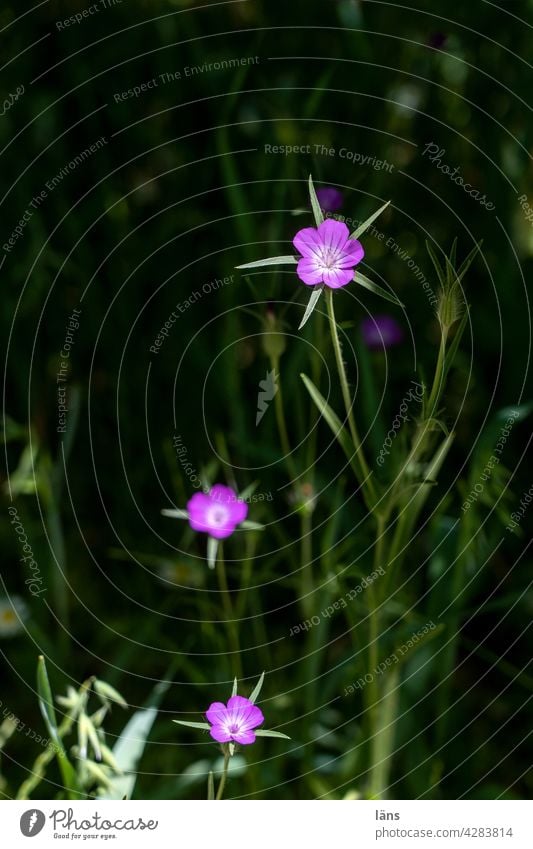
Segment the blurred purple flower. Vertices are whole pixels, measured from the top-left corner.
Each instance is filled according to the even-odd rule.
[[[437,31],[430,34],[428,42],[429,46],[435,49],[439,49],[444,46],[447,40],[447,35],[439,31]]]
[[[189,501],[187,505],[188,516],[190,525],[193,530],[208,533],[211,537],[222,539],[230,536],[234,531],[237,525],[245,520],[248,512],[248,505],[238,497],[234,490],[229,487],[219,484],[215,484],[208,493],[195,493]]]
[[[345,223],[331,219],[327,219],[320,224],[318,229],[310,227],[300,230],[293,239],[293,244],[301,255],[297,268],[297,274],[306,285],[314,286],[322,282],[331,288],[339,288],[349,283],[354,278],[354,267],[363,259],[364,251],[359,241],[349,239],[349,230]]]
[[[220,743],[224,743],[233,741],[243,745],[255,743],[256,736],[253,730],[264,722],[264,717],[260,709],[255,706],[249,699],[236,695],[229,699],[227,706],[220,702],[212,703],[206,713],[206,717],[211,726],[210,733],[213,738]]]
[[[326,212],[333,212],[337,211],[342,207],[343,201],[343,194],[337,189],[330,186],[326,186],[317,189],[316,194],[321,208]]]
[[[364,319],[361,323],[361,328],[363,339],[367,347],[374,349],[385,349],[401,343],[404,337],[403,329],[393,317],[386,314],[378,314]]]

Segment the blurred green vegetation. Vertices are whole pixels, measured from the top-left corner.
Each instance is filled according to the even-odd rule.
[[[143,759],[136,794],[141,799],[203,796],[190,764],[218,757],[209,739],[171,724],[177,715],[199,718],[210,702],[228,697],[233,673],[221,624],[216,583],[205,563],[205,539],[159,515],[162,507],[184,506],[193,491],[176,458],[172,438],[179,433],[194,468],[274,496],[251,506],[250,518],[267,524],[267,531],[229,540],[224,554],[240,617],[245,690],[267,669],[262,708],[269,724],[289,734],[293,742],[262,740],[244,754],[249,767],[230,781],[230,795],[285,798],[338,797],[361,790],[365,766],[360,697],[341,697],[345,687],[366,671],[354,646],[365,603],[357,601],[304,636],[287,637],[303,617],[298,603],[302,516],[291,507],[288,471],[281,460],[274,409],[255,427],[257,388],[270,366],[261,341],[270,314],[287,337],[280,363],[280,381],[292,445],[300,445],[316,415],[298,376],[313,367],[325,393],[332,359],[319,314],[296,334],[308,293],[285,268],[246,276],[233,267],[263,256],[289,253],[296,228],[308,226],[306,177],[344,192],[343,214],[361,221],[388,198],[393,204],[377,223],[386,239],[367,238],[365,262],[376,280],[390,284],[407,308],[390,310],[406,330],[406,341],[388,356],[364,350],[358,330],[362,317],[387,309],[367,291],[340,292],[335,308],[346,333],[346,357],[357,392],[357,412],[373,449],[387,431],[416,368],[430,376],[439,335],[433,310],[408,258],[437,286],[425,240],[448,250],[456,235],[461,259],[483,238],[483,251],[465,280],[470,321],[446,399],[446,416],[457,437],[391,602],[383,656],[442,611],[443,631],[405,660],[390,797],[526,797],[532,791],[525,728],[532,683],[526,634],[532,608],[527,515],[517,534],[510,534],[494,510],[504,482],[460,524],[461,505],[488,458],[478,436],[501,409],[525,404],[530,351],[530,311],[526,284],[532,269],[533,235],[517,196],[533,197],[530,40],[531,2],[517,0],[510,11],[488,2],[453,7],[439,0],[416,9],[377,2],[199,4],[127,1],[62,30],[55,24],[84,9],[84,2],[48,2],[22,17],[19,5],[7,0],[2,5],[4,98],[23,84],[25,93],[0,117],[2,164],[1,244],[5,244],[39,192],[47,193],[9,252],[1,250],[5,413],[12,419],[5,455],[17,510],[48,588],[43,599],[29,596],[10,517],[7,470],[2,495],[2,588],[24,597],[31,611],[24,634],[1,641],[1,701],[31,728],[43,728],[35,692],[36,657],[45,653],[55,693],[96,674],[118,688],[133,708],[141,706],[175,659],[176,667]],[[312,604],[321,611],[372,571],[364,507],[343,467],[343,456],[322,421],[314,432],[320,460],[304,477],[320,493],[313,516],[312,557],[319,590]],[[532,482],[524,456],[532,428],[524,413],[505,448],[504,464],[513,474],[504,514],[508,515]],[[3,793],[11,797],[39,752],[35,743],[15,733],[2,755]],[[82,309],[69,360],[67,435],[58,434],[57,378],[69,315]],[[430,143],[444,151],[441,159],[495,204],[492,212],[470,197],[423,153]],[[202,296],[181,314],[156,355],[149,349],[172,312],[196,291]],[[83,151],[103,137],[105,143],[51,189],[46,185]],[[258,62],[188,75],[185,69],[245,56]],[[268,154],[264,145],[310,145],[310,153]],[[342,148],[394,167],[360,165],[338,154]],[[120,95],[153,79],[157,83],[134,98]],[[109,728],[119,735],[124,717],[111,714]],[[301,473],[307,456],[304,445],[293,454]],[[42,795],[56,794],[53,772]],[[329,402],[341,408],[336,388]],[[68,575],[64,586],[55,559]],[[444,494],[444,510],[432,512]]]

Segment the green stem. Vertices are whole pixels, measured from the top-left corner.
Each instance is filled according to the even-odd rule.
[[[444,379],[444,367],[448,332],[446,328],[442,328],[439,350],[434,379],[430,395],[427,406],[427,418],[431,418],[436,411],[443,387]]]
[[[239,680],[243,677],[241,659],[240,645],[228,583],[227,578],[222,548],[221,543],[218,550],[217,565],[217,571],[220,589],[230,644],[232,648],[232,656],[234,664],[234,675]]]
[[[333,293],[330,288],[326,287],[325,295],[331,335],[341,387],[350,432],[355,452],[355,463],[358,473],[358,480],[368,508],[372,510],[377,501],[376,492],[369,468],[364,455],[353,413],[353,406],[342,354],[341,344],[338,334],[333,302]]]
[[[312,516],[310,511],[305,506],[302,508],[301,523],[301,562],[300,585],[300,597],[301,605],[304,616],[308,616],[312,614],[312,605],[314,597],[314,585],[311,562],[312,560]]]
[[[224,759],[223,772],[221,778],[216,796],[216,800],[221,800],[226,783],[229,765],[230,755],[228,746],[226,747],[224,753]]]
[[[281,383],[279,368],[279,358],[270,358],[270,364],[271,368],[278,376],[278,382],[277,391],[275,395],[275,409],[277,425],[281,443],[282,449],[289,474],[294,482],[299,477],[296,468],[292,455],[285,416]]]

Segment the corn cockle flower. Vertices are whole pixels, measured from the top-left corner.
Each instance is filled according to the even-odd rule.
[[[230,487],[220,484],[216,484],[206,491],[195,493],[188,501],[186,510],[180,509],[162,509],[162,514],[168,517],[188,520],[191,528],[196,531],[208,534],[207,557],[209,567],[214,569],[219,541],[232,535],[239,525],[244,530],[262,530],[263,526],[255,522],[247,521],[248,507],[244,497],[244,493],[240,496]]]
[[[175,723],[183,726],[201,729],[209,731],[213,739],[223,744],[228,743],[230,756],[234,753],[234,743],[248,745],[253,743],[257,737],[273,737],[291,739],[286,735],[280,732],[264,729],[256,730],[265,721],[262,711],[256,707],[255,703],[260,694],[265,676],[264,671],[248,699],[237,694],[238,683],[235,679],[231,696],[226,704],[219,702],[213,702],[205,713],[208,723],[192,721],[174,720]]]
[[[256,739],[255,729],[264,722],[264,717],[260,709],[253,704],[250,700],[241,696],[236,695],[231,697],[226,705],[220,702],[212,703],[206,713],[206,717],[210,725],[210,733],[212,738],[221,743],[234,742],[246,745],[254,743]]]
[[[196,492],[187,504],[189,523],[193,530],[204,532],[217,539],[227,538],[235,531],[236,527],[246,519],[248,512],[248,505],[239,498],[232,488],[217,483],[206,493]]]
[[[323,283],[331,288],[339,288],[348,284],[354,277],[354,267],[364,258],[364,250],[359,240],[351,239],[349,230],[345,223],[331,219],[326,219],[316,228],[310,227],[300,230],[293,239],[293,244],[301,256],[297,266],[297,274],[305,284],[314,286]]]
[[[352,280],[374,293],[398,305],[403,306],[393,293],[386,290],[355,269],[364,256],[364,251],[359,239],[388,206],[390,202],[384,204],[364,221],[350,234],[345,223],[329,218],[325,220],[321,205],[311,175],[309,181],[309,195],[316,227],[310,227],[300,230],[293,239],[293,244],[301,256],[282,255],[254,261],[237,266],[238,269],[259,269],[269,266],[295,265],[298,276],[306,285],[314,287],[312,292],[299,329],[305,325],[315,308],[325,286],[334,289],[343,287]]]
[[[404,333],[402,328],[399,324],[392,316],[385,314],[379,314],[365,318],[361,323],[361,329],[363,340],[367,347],[371,349],[385,349],[401,343],[404,337]]]

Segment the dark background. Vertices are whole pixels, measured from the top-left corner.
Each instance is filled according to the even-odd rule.
[[[171,444],[178,432],[197,471],[228,455],[240,489],[254,481],[274,500],[252,506],[250,517],[269,524],[268,533],[257,538],[252,584],[241,629],[247,689],[266,668],[264,713],[294,741],[261,741],[246,760],[259,762],[233,783],[231,794],[295,799],[357,791],[365,769],[352,751],[360,738],[360,703],[339,695],[364,669],[356,659],[342,614],[331,621],[319,659],[286,633],[301,618],[292,568],[299,551],[299,526],[287,500],[289,478],[281,460],[273,413],[255,430],[257,387],[269,367],[261,339],[269,304],[288,335],[280,373],[293,443],[306,436],[311,414],[298,374],[308,370],[314,344],[332,359],[316,337],[312,319],[301,335],[296,330],[308,294],[289,270],[246,276],[233,269],[239,263],[291,251],[291,237],[312,218],[291,213],[307,206],[307,176],[344,192],[343,214],[362,220],[388,198],[393,204],[376,224],[411,256],[436,289],[426,238],[447,250],[456,236],[461,259],[483,238],[483,247],[464,284],[471,317],[447,396],[447,415],[458,437],[446,466],[425,529],[415,540],[396,603],[418,612],[400,626],[405,637],[447,605],[448,581],[435,582],[450,551],[430,559],[443,522],[461,516],[460,506],[496,440],[481,443],[480,433],[504,408],[525,405],[530,351],[529,281],[533,235],[517,196],[532,198],[531,2],[408,5],[368,2],[198,4],[126,1],[59,32],[55,23],[84,8],[84,3],[48,2],[33,11],[5,1],[0,12],[4,97],[24,84],[25,92],[0,119],[2,179],[1,241],[4,245],[35,195],[76,156],[103,136],[108,143],[65,176],[35,213],[1,267],[5,413],[10,417],[5,455],[18,510],[49,589],[44,599],[28,596],[7,511],[10,501],[6,482],[1,533],[3,590],[23,596],[31,610],[24,634],[2,642],[1,699],[30,726],[42,727],[33,687],[37,654],[46,653],[55,691],[95,673],[119,688],[131,706],[143,705],[156,681],[173,678],[142,763],[137,797],[173,798],[204,793],[179,776],[193,761],[214,756],[209,740],[169,722],[180,712],[195,714],[228,695],[232,673],[226,653],[215,583],[205,564],[205,540],[159,515],[164,506],[184,506],[192,491]],[[533,685],[526,637],[531,614],[528,516],[514,535],[495,511],[498,489],[477,506],[468,552],[460,560],[470,582],[447,628],[461,627],[457,669],[442,696],[439,641],[425,651],[425,666],[414,656],[402,697],[391,797],[521,797],[531,792],[526,714]],[[360,415],[368,429],[374,394],[385,396],[379,412],[385,433],[412,378],[432,370],[438,336],[432,306],[406,262],[370,235],[365,242],[367,268],[396,291],[406,310],[387,306],[369,293],[344,293],[335,301],[360,368]],[[317,571],[324,579],[366,546],[349,532],[364,512],[346,472],[333,481],[343,456],[331,445],[316,464],[315,485],[323,489],[315,513]],[[507,518],[531,485],[531,467],[523,457],[532,430],[526,414],[512,430],[502,461],[513,476],[504,500]],[[66,485],[57,422],[56,374],[71,309],[83,310],[70,359]],[[363,352],[357,330],[362,317],[378,312],[391,312],[406,330],[404,343],[389,354]],[[394,164],[390,171],[318,154],[265,154],[268,144],[341,147]],[[40,750],[16,734],[1,764],[10,797]],[[156,356],[148,350],[173,309],[208,282],[233,275],[233,282],[203,297],[181,315]],[[441,159],[496,205],[490,212],[441,172],[422,152],[432,142],[445,151]],[[185,76],[184,68],[253,55],[258,64]],[[335,598],[369,572],[364,557],[331,593]],[[51,547],[68,576],[67,600],[60,606]],[[156,78],[159,86],[117,104],[114,95]],[[241,582],[238,544],[227,551],[231,587]],[[320,558],[326,533],[349,540],[331,558]],[[18,466],[31,435],[35,466]],[[183,78],[162,85],[159,75],[178,70]],[[346,498],[334,531],[327,517]],[[124,719],[114,712],[108,728],[117,734]],[[320,424],[318,441],[330,445],[329,431]],[[45,781],[41,794],[53,796],[56,788]]]

